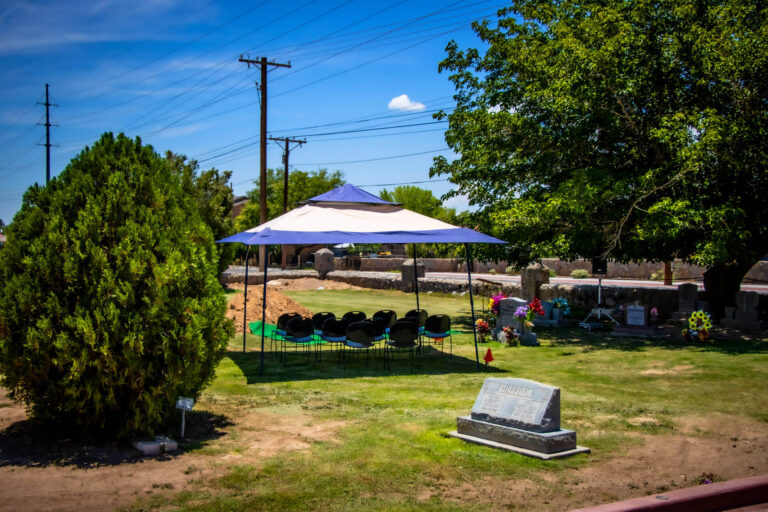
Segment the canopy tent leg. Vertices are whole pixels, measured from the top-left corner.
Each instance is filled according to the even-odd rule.
[[[471,265],[472,265],[470,248],[468,243],[465,243],[466,260],[467,264],[468,278],[471,312],[474,341],[476,356],[476,367],[478,371],[480,370],[478,345],[476,327],[476,323],[471,276]]]
[[[261,339],[260,375],[263,375],[264,371],[264,359],[265,341],[264,343],[265,335],[266,313],[267,280],[268,256],[268,246],[264,246],[265,250],[264,253],[265,255],[263,261],[263,287],[262,310]]]
[[[243,327],[243,353],[245,353],[246,349],[247,318],[247,300],[248,278],[248,267],[249,259],[250,245],[246,245],[247,249],[245,263],[245,277],[244,300]]]
[[[417,266],[416,243],[412,244],[414,259],[414,280],[416,299],[417,311],[420,310],[419,301],[418,278]]]

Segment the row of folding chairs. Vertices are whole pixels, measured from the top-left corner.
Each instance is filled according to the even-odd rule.
[[[351,311],[338,318],[331,312],[317,313],[310,319],[294,313],[283,314],[278,319],[276,328],[271,339],[272,343],[279,343],[280,357],[284,359],[289,346],[293,346],[297,351],[300,347],[305,350],[308,356],[313,355],[317,361],[322,358],[321,347],[325,345],[338,347],[340,363],[345,362],[345,352],[359,353],[365,352],[368,360],[369,352],[380,344],[387,362],[395,351],[409,350],[412,356],[415,348],[420,356],[423,342],[442,343],[446,337],[450,340],[452,353],[452,339],[450,331],[450,318],[446,315],[436,315],[428,316],[426,310],[413,310],[406,313],[405,317],[398,320],[395,312],[391,310],[379,310],[370,319],[362,311]]]

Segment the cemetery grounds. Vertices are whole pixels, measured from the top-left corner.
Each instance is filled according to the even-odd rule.
[[[715,331],[713,343],[684,343],[679,337],[652,341],[565,329],[536,329],[542,347],[508,347],[493,341],[480,346],[480,358],[490,348],[495,359],[485,371],[477,372],[470,327],[468,297],[422,293],[420,305],[431,313],[448,313],[454,321],[454,358],[431,352],[417,369],[403,355],[388,369],[364,358],[341,368],[327,351],[321,364],[308,363],[302,354],[292,355],[286,367],[267,354],[264,377],[259,376],[259,338],[247,336],[248,351],[242,354],[242,336],[234,337],[213,381],[188,417],[186,441],[178,453],[142,459],[131,447],[89,446],[36,430],[25,417],[24,409],[0,395],[0,510],[412,510],[561,510],[641,496],[717,481],[768,473],[768,339]],[[561,387],[562,427],[576,430],[579,444],[591,448],[592,453],[548,462],[468,444],[447,435],[456,428],[456,416],[468,415],[485,377],[521,377]],[[312,311],[332,311],[394,309],[400,314],[415,307],[412,293],[356,289],[316,289],[296,283],[283,291]],[[487,297],[475,298],[479,311]]]

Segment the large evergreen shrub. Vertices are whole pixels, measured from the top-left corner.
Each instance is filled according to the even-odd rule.
[[[25,402],[32,416],[89,435],[122,439],[157,431],[174,411],[174,401],[179,395],[196,397],[212,378],[232,328],[225,316],[226,300],[216,276],[216,253],[210,229],[201,221],[195,202],[184,193],[178,173],[173,173],[167,161],[139,141],[109,133],[72,160],[65,170],[46,187],[33,186],[26,192],[21,208],[7,231],[8,244],[0,253],[0,381],[15,399]]]

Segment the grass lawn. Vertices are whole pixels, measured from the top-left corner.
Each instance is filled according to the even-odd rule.
[[[448,313],[454,320],[453,357],[430,353],[417,369],[403,356],[388,369],[362,358],[341,369],[328,351],[319,365],[293,353],[286,367],[266,353],[264,376],[259,376],[259,339],[248,335],[246,354],[241,353],[242,337],[234,338],[213,382],[200,399],[190,423],[217,419],[216,434],[186,444],[184,456],[216,468],[215,477],[194,480],[183,492],[164,493],[142,500],[130,509],[206,510],[559,510],[694,485],[703,473],[717,480],[768,472],[764,460],[768,423],[768,343],[764,340],[719,340],[707,345],[685,345],[680,341],[648,341],[561,329],[537,329],[542,347],[509,347],[493,342],[480,346],[480,358],[491,347],[495,360],[486,371],[476,371],[475,350],[469,330],[469,298],[422,293],[420,305],[431,313]],[[526,378],[561,387],[562,427],[576,430],[579,444],[593,449],[591,454],[546,462],[464,443],[447,435],[456,425],[456,416],[468,414],[484,379],[490,376]],[[358,290],[311,290],[285,292],[313,311],[332,311],[394,309],[401,315],[415,307],[414,295],[394,291]],[[268,439],[282,439],[287,446],[268,445]],[[479,309],[488,298],[477,298]]]

